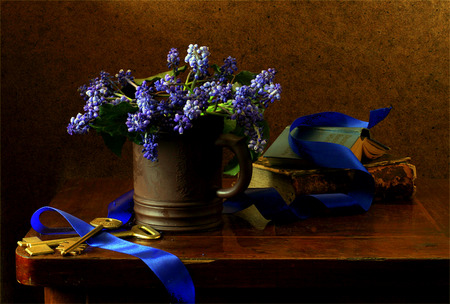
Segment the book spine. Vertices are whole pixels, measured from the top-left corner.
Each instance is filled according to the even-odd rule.
[[[344,193],[348,192],[354,176],[354,171],[350,170],[328,170],[324,173],[319,170],[281,170],[267,169],[263,167],[254,166],[253,171],[254,177],[249,187],[273,187],[277,189],[285,200],[289,202],[293,200],[296,196],[311,194],[334,193]],[[375,187],[374,200],[410,199],[415,193],[415,188],[416,170],[415,166],[409,163],[397,163],[367,168],[369,172],[373,176],[375,183]]]
[[[367,168],[374,179],[375,185],[375,189],[374,196],[375,200],[410,199],[415,193],[415,188],[416,170],[414,165],[405,163],[382,166]],[[353,177],[354,172],[350,170],[344,171],[335,171],[324,174],[292,174],[292,183],[296,196],[315,193],[323,193],[346,192],[349,190],[349,186]]]
[[[413,197],[416,191],[416,187],[415,183],[416,177],[416,168],[414,165],[407,163],[402,163],[400,164],[383,166],[368,168],[368,170],[372,175],[375,181],[375,198],[380,199],[407,199]]]

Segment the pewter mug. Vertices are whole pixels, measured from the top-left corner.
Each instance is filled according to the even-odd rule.
[[[133,143],[134,189],[134,210],[137,223],[151,226],[158,230],[165,231],[187,231],[206,230],[217,228],[222,222],[223,198],[232,197],[246,190],[250,182],[252,173],[252,165],[249,152],[244,138],[229,134],[222,134],[224,120],[220,117],[202,117],[195,122],[193,127],[182,134],[161,134],[158,143],[158,161],[153,162],[144,158],[142,152],[142,146]],[[222,147],[228,147],[237,157],[240,167],[239,179],[233,187],[222,189]]]

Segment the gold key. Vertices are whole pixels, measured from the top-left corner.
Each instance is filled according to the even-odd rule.
[[[79,244],[79,245],[72,250],[73,251],[68,251],[67,254],[73,255],[73,256],[81,254],[87,246],[87,244]],[[67,252],[67,248],[71,247],[76,241],[72,240],[71,240],[61,243],[57,248],[56,246],[56,250],[61,251],[66,250]],[[33,248],[35,247],[30,247]]]
[[[111,233],[113,235],[120,238],[129,237],[135,237],[139,239],[144,239],[148,240],[153,239],[158,239],[161,237],[160,233],[153,228],[147,225],[135,225],[129,230],[119,232]]]
[[[41,245],[40,245],[32,247],[28,247],[24,250],[31,256],[33,256],[42,255],[54,253],[54,250],[47,245],[43,244]]]
[[[37,237],[30,237],[24,238],[16,243],[22,247],[27,247],[26,252],[33,256],[53,253],[54,251],[49,247],[54,247],[58,246],[58,250],[62,250],[63,248],[67,248],[68,244],[73,244],[74,241],[78,241],[82,237],[78,236],[74,237],[47,240],[43,241]],[[145,240],[155,240],[161,237],[160,233],[151,227],[147,225],[142,225],[138,224],[133,226],[130,230],[121,231],[117,232],[112,232],[111,234],[119,238],[134,237],[138,239]],[[96,226],[97,226],[96,222],[91,222]],[[59,246],[59,245],[65,243],[64,246]]]
[[[77,237],[73,237],[58,239],[47,240],[43,241],[37,237],[33,237],[23,238],[22,241],[18,241],[17,244],[22,247],[34,247],[44,245],[46,245],[50,247],[54,247],[59,245],[64,242],[71,241],[76,241],[80,239],[80,236],[75,236]]]
[[[90,223],[91,225],[96,226],[95,228],[66,248],[65,247],[62,251],[61,249],[61,255],[67,255],[81,244],[98,233],[104,228],[108,229],[112,229],[119,228],[122,224],[123,223],[119,220],[110,218],[97,218]]]

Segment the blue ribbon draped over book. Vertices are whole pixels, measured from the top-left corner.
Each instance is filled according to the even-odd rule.
[[[289,139],[289,144],[292,150],[300,156],[311,161],[320,167],[343,169],[354,169],[356,173],[349,193],[320,194],[298,197],[288,205],[275,189],[249,189],[244,193],[226,201],[224,205],[224,213],[230,213],[242,210],[253,204],[266,219],[284,223],[307,218],[324,209],[339,210],[354,212],[368,211],[373,200],[374,184],[373,178],[349,148],[338,144],[323,142],[301,140],[290,134]],[[195,289],[191,278],[186,268],[179,258],[162,250],[129,242],[116,237],[106,232],[102,232],[91,238],[86,242],[91,246],[120,252],[138,257],[152,270],[165,286],[173,302],[190,303],[195,303]],[[42,207],[33,214],[31,221],[33,229],[42,234],[65,234],[75,232],[83,236],[94,228],[89,224],[63,211],[50,207]],[[362,121],[338,112],[326,112],[300,117],[293,122],[290,131],[302,126],[362,127],[370,129],[384,119],[389,114],[391,107],[371,111],[369,121]],[[131,219],[133,210],[133,189],[115,200],[108,206],[108,217],[119,219],[125,224]],[[48,227],[42,224],[39,218],[42,213],[48,211],[57,212],[67,220],[72,227],[58,228]]]
[[[288,139],[290,148],[299,156],[310,161],[319,167],[341,169],[355,169],[355,175],[348,193],[315,194],[298,197],[288,205],[274,188],[261,189],[249,189],[244,193],[225,202],[225,212],[230,213],[237,212],[254,204],[258,210],[266,219],[278,222],[289,222],[294,220],[305,219],[323,210],[330,210],[344,212],[355,212],[368,211],[372,203],[374,190],[374,179],[350,149],[342,145],[328,142],[308,141],[295,137],[293,130],[299,127],[330,127],[371,128],[386,118],[392,107],[371,110],[369,121],[362,121],[338,112],[324,112],[301,117],[295,120],[291,125]]]

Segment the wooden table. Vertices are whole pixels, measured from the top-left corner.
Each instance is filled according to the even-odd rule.
[[[417,183],[418,191],[415,199],[408,201],[376,202],[366,214],[339,216],[325,216],[283,225],[268,224],[265,228],[256,228],[243,218],[235,215],[225,215],[222,229],[210,232],[192,233],[165,233],[160,240],[138,242],[176,254],[185,264],[195,284],[198,302],[276,303],[323,302],[449,302],[449,193],[448,180],[429,180],[419,179]],[[21,284],[44,287],[46,303],[72,303],[85,302],[94,303],[165,302],[168,298],[161,284],[140,259],[130,256],[97,248],[88,248],[82,255],[63,257],[58,254],[31,257],[19,246],[16,251],[17,279]],[[86,221],[106,215],[108,203],[133,187],[131,181],[104,179],[69,181],[51,203],[52,206],[70,213]],[[43,222],[63,226],[68,226],[57,213],[49,212],[43,215]],[[36,231],[30,230],[27,236],[36,236]]]

